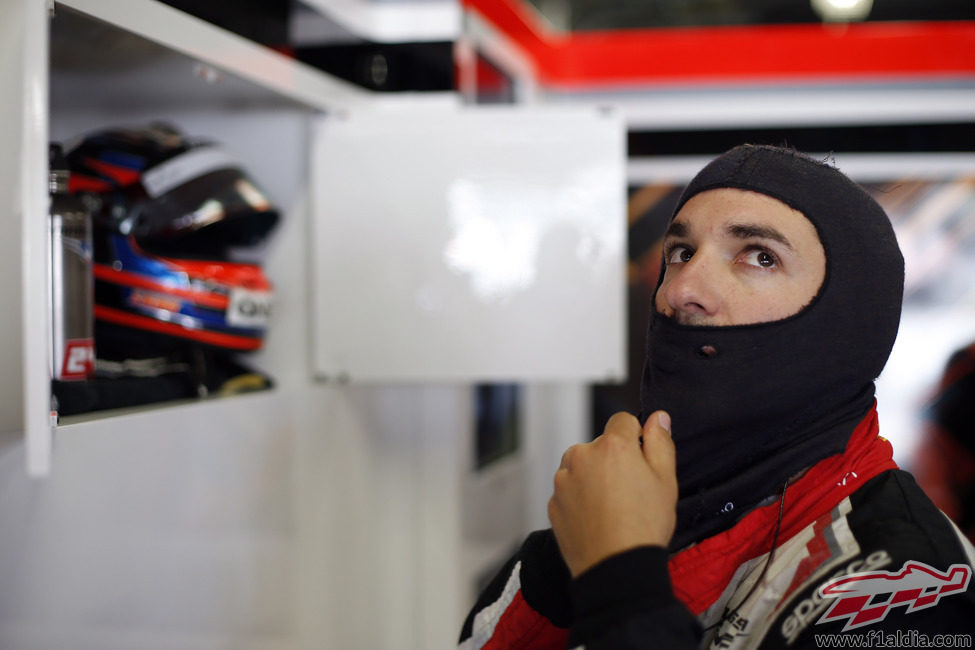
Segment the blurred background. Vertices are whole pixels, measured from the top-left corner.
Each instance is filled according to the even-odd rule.
[[[647,314],[660,263],[660,237],[683,185],[712,157],[742,142],[790,145],[834,163],[878,198],[893,222],[907,265],[904,312],[894,353],[877,385],[881,428],[902,467],[914,471],[932,496],[963,528],[975,530],[975,433],[972,428],[975,319],[975,4],[961,0],[645,0],[621,2],[578,0],[240,0],[235,3],[81,0],[46,3],[16,0],[0,7],[4,102],[0,109],[1,172],[11,183],[0,216],[12,229],[0,246],[6,311],[0,332],[0,647],[14,649],[451,648],[477,591],[529,530],[544,527],[552,475],[566,446],[597,436],[612,412],[636,411]],[[130,374],[124,405],[104,351],[121,346],[129,357],[147,356],[144,344],[96,329],[94,374],[73,385],[92,399],[70,413],[52,389],[50,270],[47,235],[49,142],[71,149],[101,129],[165,123],[192,138],[218,142],[264,193],[281,218],[267,239],[234,257],[259,266],[273,287],[271,318],[250,353],[184,345],[171,394]],[[114,155],[103,160],[124,184],[151,170],[154,163]],[[248,367],[242,376],[212,378],[217,357]],[[107,201],[119,189],[95,184],[87,188]],[[125,223],[145,210],[108,215]]]

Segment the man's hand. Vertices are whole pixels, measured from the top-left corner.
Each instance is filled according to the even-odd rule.
[[[677,486],[674,445],[670,436],[670,419],[667,413],[657,410],[647,421],[642,430],[637,419],[628,413],[617,413],[610,418],[602,435],[593,442],[575,445],[566,451],[554,479],[554,493],[548,504],[548,512],[559,547],[574,578],[611,555],[643,545],[667,546],[672,536],[676,521]]]

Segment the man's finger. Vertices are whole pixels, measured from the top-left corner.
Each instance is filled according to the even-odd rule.
[[[671,420],[669,414],[664,411],[655,411],[647,420],[642,430],[643,448],[644,455],[648,462],[659,472],[676,473],[676,456],[674,444],[671,435]]]
[[[641,428],[638,419],[630,413],[623,412],[619,412],[612,415],[606,424],[603,435],[614,435],[621,436],[634,441],[638,440],[641,434]]]
[[[569,456],[571,451],[574,447],[569,447],[563,454],[560,461],[559,469],[569,469]]]

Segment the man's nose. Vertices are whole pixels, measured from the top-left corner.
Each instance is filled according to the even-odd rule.
[[[679,320],[683,315],[692,318],[713,317],[719,312],[722,298],[718,280],[718,270],[714,260],[698,252],[693,255],[689,261],[678,266],[667,269],[668,274],[673,274],[664,287],[664,298]]]

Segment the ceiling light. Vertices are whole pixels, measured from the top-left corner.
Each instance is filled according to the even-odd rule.
[[[873,0],[810,0],[813,10],[819,15],[822,20],[829,22],[852,22],[865,20],[871,11]]]

